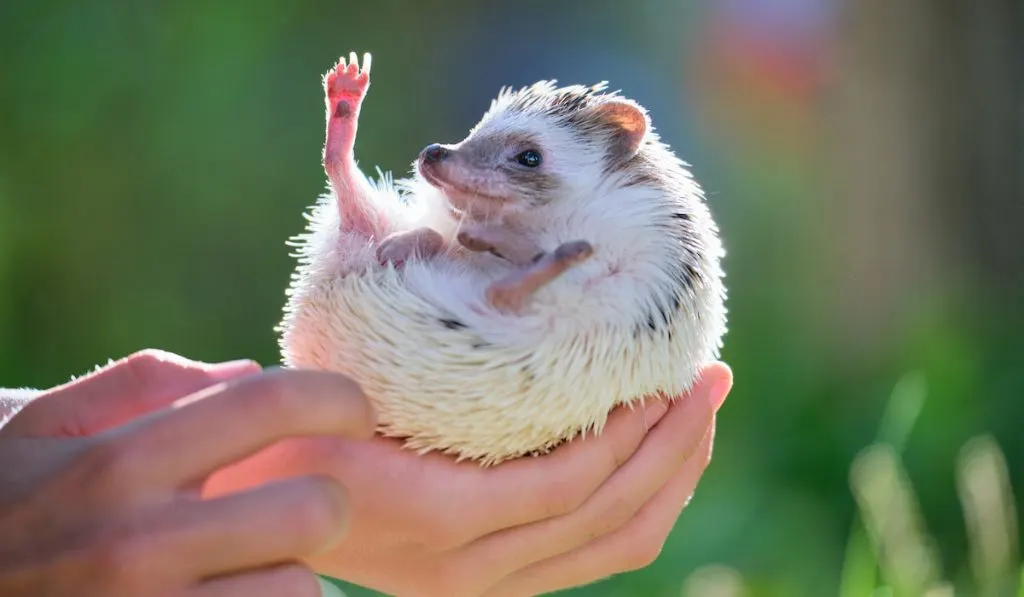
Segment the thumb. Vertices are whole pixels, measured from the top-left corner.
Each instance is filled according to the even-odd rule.
[[[4,426],[4,432],[24,436],[83,436],[92,435],[168,405],[178,399],[212,385],[234,378],[259,372],[261,367],[251,359],[217,364],[209,364],[190,360],[172,353],[151,349],[138,352],[63,385],[47,391],[32,401]]]

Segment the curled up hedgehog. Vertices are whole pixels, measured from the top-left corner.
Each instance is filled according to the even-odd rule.
[[[702,367],[717,359],[726,327],[725,291],[720,263],[724,251],[698,183],[654,131],[646,111],[634,101],[607,91],[605,85],[557,87],[547,80],[519,90],[503,89],[479,122],[460,143],[427,145],[415,160],[412,178],[391,183],[389,176],[371,182],[358,170],[353,151],[361,104],[369,87],[370,55],[364,55],[361,68],[354,53],[325,74],[326,136],[322,159],[330,186],[311,211],[307,232],[296,239],[299,260],[279,330],[284,365],[345,373],[359,383],[379,411],[380,431],[419,451],[437,450],[489,466],[516,457],[544,452],[582,432],[600,432],[612,407],[654,395],[675,396],[688,390]]]

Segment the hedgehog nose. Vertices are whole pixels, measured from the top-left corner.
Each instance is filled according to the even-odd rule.
[[[435,143],[429,145],[421,151],[421,157],[424,162],[438,162],[443,160],[450,155],[450,151],[439,144]]]

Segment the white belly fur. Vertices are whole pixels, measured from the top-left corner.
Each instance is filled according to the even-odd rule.
[[[281,327],[281,346],[285,366],[335,371],[353,377],[378,408],[381,433],[407,439],[407,447],[421,451],[438,450],[489,465],[526,454],[544,452],[584,430],[600,432],[612,407],[658,393],[673,397],[689,389],[701,367],[716,358],[725,329],[725,311],[716,237],[707,239],[713,250],[701,267],[710,280],[694,292],[672,324],[671,342],[665,334],[637,334],[631,319],[614,314],[629,313],[631,292],[584,291],[582,282],[601,266],[601,243],[595,243],[595,257],[535,295],[529,312],[515,317],[490,310],[483,298],[487,283],[501,273],[500,268],[485,271],[444,256],[428,261],[409,261],[401,271],[377,265],[374,249],[366,240],[341,236],[331,198],[325,198],[314,212],[309,232],[300,250],[301,263],[294,277]],[[398,228],[404,225],[394,203],[382,197]]]

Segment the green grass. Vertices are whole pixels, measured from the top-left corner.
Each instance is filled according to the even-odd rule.
[[[896,384],[874,442],[863,449],[853,462],[850,471],[850,486],[859,508],[849,535],[837,591],[840,597],[1024,597],[1024,569],[1018,551],[1019,540],[1016,508],[1005,457],[994,437],[983,435],[973,438],[962,447],[955,470],[970,554],[970,578],[958,584],[945,578],[935,541],[928,533],[913,485],[900,460],[926,399],[926,385],[922,375],[915,373],[906,376]],[[693,595],[738,597],[745,594],[739,574],[712,576],[713,581],[705,581],[706,570],[702,569],[690,576],[701,579],[701,592],[684,592],[685,596]],[[728,592],[719,588],[728,585]]]

